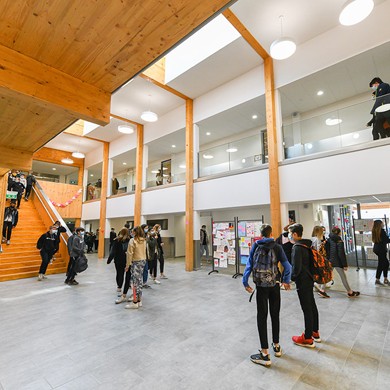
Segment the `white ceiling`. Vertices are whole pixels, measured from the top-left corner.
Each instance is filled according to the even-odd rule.
[[[180,130],[153,141],[148,144],[148,161],[155,161],[168,159],[173,157],[173,155],[181,153],[185,151],[185,129]],[[176,147],[172,147],[173,144]]]
[[[78,167],[71,166],[67,165],[55,164],[39,161],[33,160],[32,169],[35,173],[38,173],[42,175],[48,174],[51,175],[68,175],[75,174],[77,179],[78,171]],[[55,168],[55,170],[52,169]]]
[[[101,146],[100,142],[77,136],[70,134],[62,133],[47,143],[45,147],[71,152],[79,151],[85,154],[90,152]]]
[[[122,172],[128,169],[133,168],[135,167],[136,163],[136,148],[119,155],[112,158],[113,162],[113,173],[116,174],[119,172]]]

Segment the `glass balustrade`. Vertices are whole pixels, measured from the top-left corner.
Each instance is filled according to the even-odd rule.
[[[286,159],[318,153],[341,149],[345,147],[366,143],[373,140],[372,127],[368,127],[367,124],[372,118],[370,112],[375,101],[371,99],[359,103],[305,119],[292,121],[283,124],[283,137],[285,156]]]
[[[146,187],[149,188],[158,186],[163,185],[167,185],[173,183],[178,183],[185,182],[186,167],[185,162],[185,155],[186,154],[182,153],[177,155],[159,162],[155,162],[149,165],[147,169],[147,180]]]
[[[211,148],[203,150],[199,152],[199,175],[200,177],[222,173],[241,169],[259,166],[265,163],[267,159],[266,153],[264,151],[262,139],[263,132],[258,134]]]

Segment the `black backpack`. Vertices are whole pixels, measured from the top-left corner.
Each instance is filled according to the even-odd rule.
[[[271,247],[267,247],[263,245],[258,245],[253,256],[253,280],[257,287],[274,287],[279,280],[280,276],[278,268],[278,260],[274,249],[275,245]]]

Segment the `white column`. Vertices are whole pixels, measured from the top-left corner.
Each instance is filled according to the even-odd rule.
[[[112,188],[113,170],[113,160],[111,159],[109,159],[108,164],[108,169],[107,186],[107,197],[108,197],[112,195]]]
[[[193,176],[194,180],[198,178],[199,176],[199,165],[198,161],[199,153],[199,126],[195,124],[194,123],[193,131],[194,141],[193,160]]]
[[[280,204],[281,214],[281,224],[282,228],[287,225],[288,225],[289,221],[288,210],[289,212],[289,207],[288,203],[282,203]],[[274,232],[274,235],[278,234],[278,235],[282,232]]]
[[[144,144],[143,151],[143,165],[142,184],[142,189],[144,189],[146,188],[147,178],[147,172],[149,163],[148,158],[148,145]]]
[[[194,241],[199,241],[200,239],[200,234],[201,222],[200,215],[199,211],[195,211],[195,209],[193,213],[194,219],[193,218],[194,231],[193,235],[194,237]]]

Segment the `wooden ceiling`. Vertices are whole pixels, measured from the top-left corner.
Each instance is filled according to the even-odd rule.
[[[0,168],[16,168],[27,169],[31,167],[32,153],[79,118],[103,125],[109,122],[111,93],[144,69],[212,16],[216,14],[235,1],[223,0],[82,0],[3,0],[0,4]],[[17,159],[10,159],[9,155],[14,155]]]

